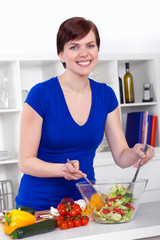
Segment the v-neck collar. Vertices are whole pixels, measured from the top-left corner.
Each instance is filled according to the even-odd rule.
[[[58,76],[56,77],[57,79],[57,81],[61,96],[63,100],[64,104],[64,109],[66,113],[72,124],[76,127],[81,128],[79,129],[85,128],[89,123],[93,112],[94,106],[93,108],[94,102],[94,93],[91,79],[89,79],[91,90],[91,105],[90,110],[87,121],[82,125],[79,125],[73,118],[69,110],[64,94],[58,78]]]

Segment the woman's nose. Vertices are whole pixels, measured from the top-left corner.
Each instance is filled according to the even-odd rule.
[[[84,48],[83,47],[80,51],[80,56],[83,57],[87,57],[88,55],[88,49]]]

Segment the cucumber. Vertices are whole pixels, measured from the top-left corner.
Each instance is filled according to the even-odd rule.
[[[32,214],[33,216],[35,214],[35,210],[33,208],[29,207],[19,207],[18,210],[20,210],[28,212]]]
[[[11,237],[9,238],[15,239],[19,239],[40,234],[48,232],[53,230],[57,227],[57,223],[56,220],[52,219],[47,219],[49,220],[45,220],[28,226],[19,228],[14,231],[9,235]]]

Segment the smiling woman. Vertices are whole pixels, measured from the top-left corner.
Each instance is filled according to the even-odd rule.
[[[115,94],[111,87],[103,83],[99,83],[88,77],[95,67],[98,59],[98,53],[100,46],[100,39],[97,28],[93,22],[80,17],[75,17],[67,20],[61,24],[57,34],[57,53],[65,69],[63,74],[40,83],[32,87],[25,101],[21,119],[20,142],[19,166],[23,174],[16,201],[17,205],[34,208],[36,210],[45,210],[58,205],[63,198],[68,197],[77,200],[82,198],[76,186],[77,182],[81,181],[82,173],[87,174],[88,179],[95,180],[93,164],[96,150],[101,142],[105,133],[112,153],[115,161],[120,167],[128,167],[136,163],[140,157],[146,162],[150,160],[154,154],[153,148],[150,145],[145,155],[143,152],[144,144],[137,144],[131,150],[128,146],[121,126],[119,113],[118,102]],[[68,159],[72,160],[73,166],[66,161]]]

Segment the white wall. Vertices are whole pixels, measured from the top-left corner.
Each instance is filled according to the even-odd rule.
[[[99,29],[101,37],[101,51],[108,53],[121,53],[160,52],[160,15],[159,0],[78,0],[0,0],[0,54],[25,53],[56,53],[56,33],[61,22],[70,17],[77,16],[82,16],[95,22]]]

